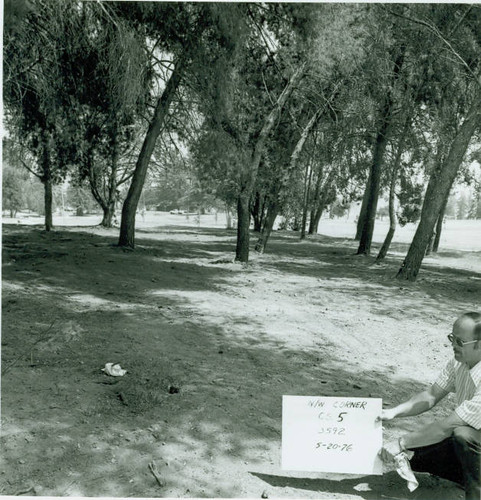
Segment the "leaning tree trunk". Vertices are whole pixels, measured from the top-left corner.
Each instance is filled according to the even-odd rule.
[[[319,173],[318,171],[317,177],[312,204],[312,208],[310,212],[310,216],[308,234],[311,235],[317,233],[318,224],[320,219],[320,215],[316,225],[316,217],[318,212],[323,212],[318,209],[321,193],[321,189],[323,173],[323,167],[322,165]]]
[[[314,215],[312,221],[310,221],[309,234],[317,234],[318,232],[320,220],[324,211],[325,207],[324,202],[322,199],[320,204],[316,210]]]
[[[252,156],[250,161],[247,178],[245,179],[238,198],[238,223],[236,253],[236,261],[247,263],[249,258],[250,224],[250,214],[249,205],[257,174],[261,158],[264,151],[265,145],[269,134],[274,127],[278,117],[292,92],[299,81],[303,77],[306,66],[304,63],[295,72],[291,79],[282,92],[273,108],[267,117],[257,139]]]
[[[445,142],[441,136],[438,140],[438,151],[435,158],[434,163],[434,167],[432,168],[437,168],[437,166],[442,164],[445,160]],[[436,223],[428,243],[426,250],[426,256],[430,255],[434,250],[434,246],[436,239],[437,241],[437,236],[438,224]],[[447,202],[449,195],[449,191],[445,201]],[[439,215],[437,220],[439,221]],[[439,239],[438,242],[439,245]]]
[[[426,257],[432,253],[437,253],[439,246],[443,223],[445,211],[449,197],[450,191],[449,191],[446,198],[443,203],[440,213],[437,218],[437,220],[432,234],[428,244],[426,252]]]
[[[150,124],[140,152],[137,161],[129,190],[123,205],[119,240],[118,245],[122,247],[127,247],[134,248],[135,244],[135,218],[138,204],[145,180],[149,163],[158,137],[161,131],[167,117],[170,105],[179,86],[183,75],[183,65],[180,60],[176,65],[170,77],[164,90],[157,103],[152,120]]]
[[[435,232],[435,236],[432,249],[433,252],[436,253],[438,252],[442,230],[447,203],[449,198],[449,193],[448,191],[448,196],[446,197],[442,206],[441,209],[440,213],[437,220]]]
[[[301,153],[308,137],[314,126],[321,115],[322,109],[316,111],[302,131],[301,135],[294,148],[291,155],[288,166],[276,188],[270,196],[271,200],[269,204],[261,234],[256,244],[255,250],[260,253],[264,252],[276,218],[281,208],[283,197],[290,181],[291,175],[295,171]]]
[[[381,127],[376,139],[376,143],[367,186],[369,187],[366,204],[366,208],[358,250],[357,254],[369,255],[375,223],[380,186],[382,168],[383,168],[385,152],[388,140],[387,135],[390,123],[391,111],[392,103],[388,103],[383,113],[383,119]]]
[[[396,180],[397,176],[397,168],[393,169],[390,188],[389,199],[389,215],[390,225],[389,229],[382,246],[376,258],[376,262],[381,262],[386,256],[393,238],[396,229],[397,221],[395,210],[394,201]]]
[[[277,216],[279,212],[279,204],[275,201],[268,204],[267,210],[261,234],[256,244],[255,248],[256,252],[264,253],[269,238],[275,222]]]
[[[303,203],[303,210],[301,226],[301,233],[300,238],[301,240],[305,239],[306,235],[306,231],[307,217],[309,201],[309,195],[311,187],[312,171],[308,163],[306,170],[306,176],[305,189]]]
[[[376,259],[376,262],[381,262],[386,256],[393,238],[396,229],[397,219],[395,209],[395,190],[399,168],[401,163],[402,155],[407,134],[411,122],[411,118],[409,115],[406,119],[398,145],[392,169],[389,196],[389,214],[390,226],[388,232]]]
[[[465,120],[461,126],[451,145],[448,156],[444,162],[436,168],[431,175],[428,185],[421,214],[421,218],[407,255],[397,275],[397,279],[405,279],[411,281],[415,281],[425,255],[427,246],[443,204],[450,190],[472,137],[480,121],[481,108],[479,96],[477,96]]]
[[[291,156],[289,168],[289,174],[295,171],[299,158],[309,135],[316,124],[323,111],[323,108],[319,108],[310,119],[303,131],[300,138],[295,147]],[[303,214],[301,226],[301,239],[304,239],[306,235],[305,233],[306,229],[307,216],[309,201],[309,196],[311,188],[312,176],[312,164],[313,162],[312,155],[306,167],[306,178],[308,178],[304,199]],[[317,141],[317,133],[314,139],[314,147],[316,147]],[[316,186],[316,193],[318,190],[318,183]],[[286,185],[282,185],[283,189],[285,189]]]

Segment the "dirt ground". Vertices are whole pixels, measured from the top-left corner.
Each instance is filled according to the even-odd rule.
[[[59,227],[48,235],[39,226],[3,225],[2,328],[2,411],[0,495],[147,497],[225,497],[274,498],[455,500],[465,498],[461,489],[449,482],[419,474],[420,487],[412,495],[395,471],[375,476],[288,472],[281,469],[281,395],[381,397],[385,405],[395,404],[432,381],[451,353],[446,337],[456,316],[462,311],[479,309],[481,290],[481,251],[446,250],[427,260],[416,284],[393,279],[408,245],[397,242],[385,264],[375,266],[373,258],[355,256],[356,243],[351,239],[317,235],[301,243],[294,233],[275,232],[265,255],[252,254],[248,267],[233,262],[236,232],[227,229],[171,225],[138,229],[135,251],[125,251],[115,246],[119,231],[90,227]],[[454,403],[450,400],[421,417],[397,420],[384,426],[385,439],[447,413]],[[118,363],[129,372],[122,378],[107,377],[101,370],[108,361]],[[155,462],[160,481],[156,480],[148,466]]]

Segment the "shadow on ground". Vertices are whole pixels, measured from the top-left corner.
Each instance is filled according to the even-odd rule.
[[[288,489],[295,498],[301,493],[332,492],[370,499],[396,496],[404,486],[396,475],[358,479],[299,479],[280,475],[281,406],[282,394],[315,395],[347,395],[363,397],[402,398],[424,386],[413,377],[395,378],[383,370],[350,369],[345,355],[335,352],[328,341],[294,347],[267,334],[265,317],[252,315],[252,303],[244,304],[245,296],[260,270],[269,274],[274,289],[279,275],[295,280],[306,279],[306,296],[312,285],[334,294],[357,293],[360,301],[377,300],[377,315],[382,315],[381,304],[397,293],[400,310],[409,303],[412,314],[426,314],[426,307],[436,308],[429,300],[443,298],[444,287],[469,283],[469,276],[450,269],[426,270],[426,283],[409,287],[389,279],[395,264],[373,268],[371,261],[352,256],[351,249],[328,237],[299,244],[289,237],[274,237],[268,254],[255,258],[247,268],[229,261],[235,236],[230,230],[162,228],[162,233],[142,231],[137,235],[138,247],[133,253],[115,247],[116,236],[72,229],[48,234],[36,229],[17,226],[3,230],[2,392],[2,443],[6,460],[0,471],[0,494],[16,495],[31,484],[37,494],[61,496],[224,497],[258,496],[265,486]],[[128,369],[128,376],[117,381],[99,371],[107,361],[119,362]],[[148,468],[155,461],[164,481],[161,487]],[[368,482],[371,491],[352,490],[360,482]],[[411,296],[413,292],[426,294],[426,305]],[[445,491],[445,485],[426,484],[430,491]],[[455,301],[461,303],[472,292],[464,291]],[[405,420],[397,429],[413,425]]]
[[[451,482],[430,477],[426,474],[418,474],[419,488],[412,493],[409,492],[405,482],[396,472],[392,471],[382,476],[363,476],[352,478],[335,480],[324,478],[313,479],[301,478],[295,478],[279,475],[273,475],[252,473],[268,484],[277,488],[293,488],[300,491],[305,490],[321,493],[326,493],[352,495],[357,495],[361,498],[368,500],[376,500],[385,499],[395,500],[398,493],[402,492],[403,496],[418,500],[432,500],[436,498],[448,500],[447,496],[443,495],[443,491],[449,495],[450,500],[461,499],[465,497],[461,488]]]

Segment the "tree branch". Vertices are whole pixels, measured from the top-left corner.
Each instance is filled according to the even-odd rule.
[[[19,160],[21,163],[27,170],[38,178],[41,179],[42,177],[42,175],[41,175],[30,168],[26,162],[21,158],[19,158]]]
[[[441,33],[436,26],[433,25],[426,21],[412,17],[402,14],[397,13],[385,7],[382,7],[388,12],[393,15],[423,26],[427,28],[437,37],[445,44],[452,53],[458,60],[468,71],[474,78],[478,85],[480,85],[479,78],[477,74],[475,74],[469,65],[460,54],[456,51],[452,45]],[[456,25],[456,30],[458,27]]]

